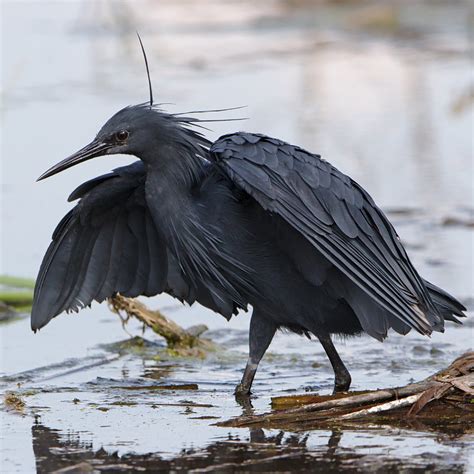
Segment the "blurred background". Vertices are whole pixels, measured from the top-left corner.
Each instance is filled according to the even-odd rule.
[[[143,60],[136,36],[139,30],[147,50],[156,101],[171,112],[245,106],[242,110],[220,114],[224,118],[246,117],[246,121],[211,124],[210,139],[239,129],[268,134],[299,145],[322,156],[363,185],[389,215],[421,275],[453,293],[472,309],[474,208],[473,201],[473,116],[474,84],[472,56],[473,3],[467,0],[264,0],[260,1],[202,0],[1,1],[1,250],[0,273],[34,278],[57,222],[73,206],[65,201],[70,192],[83,181],[131,161],[131,157],[111,157],[94,160],[38,184],[34,181],[44,170],[89,142],[104,122],[121,107],[149,99]],[[34,338],[26,320],[0,328],[0,374],[11,374],[58,362],[69,356],[85,356],[99,343],[112,342],[124,337],[121,327],[103,304],[74,317],[60,317]],[[242,315],[229,323],[201,307],[183,308],[164,295],[147,304],[164,308],[181,326],[205,322],[211,329],[244,330],[249,319]],[[473,326],[467,326],[445,339],[433,339],[456,350],[456,338],[469,347]],[[12,428],[16,445],[30,436]],[[379,351],[382,346],[365,341],[366,351]],[[351,347],[344,347],[345,355],[351,357]]]

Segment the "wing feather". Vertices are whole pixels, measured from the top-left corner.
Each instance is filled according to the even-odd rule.
[[[347,297],[356,301],[358,292],[360,301],[358,311],[362,324],[368,333],[372,324],[372,331],[378,335],[386,333],[390,321],[392,327],[403,333],[410,327],[424,334],[441,329],[444,321],[436,308],[424,283],[412,265],[395,231],[385,216],[365,190],[347,176],[316,155],[311,154],[302,149],[272,138],[244,133],[221,137],[211,148],[211,156],[230,179],[254,198],[264,209],[279,215],[298,231],[320,252],[360,289]],[[373,301],[386,315],[376,322],[366,309],[372,307],[366,301]],[[360,294],[368,295],[369,299],[364,302]]]
[[[42,262],[36,284],[31,319],[31,325],[34,330],[41,328],[53,318],[64,311],[75,311],[90,304],[94,300],[100,302],[118,292],[126,296],[153,295],[164,291],[167,285],[168,261],[167,248],[160,239],[146,203],[144,192],[145,169],[141,163],[136,163],[85,183],[72,193],[71,198],[80,198],[79,202],[60,222],[53,234],[53,239]],[[179,280],[179,271],[175,271],[175,280]]]

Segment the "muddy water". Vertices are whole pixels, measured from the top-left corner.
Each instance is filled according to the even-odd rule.
[[[428,10],[418,1],[400,8],[342,6],[314,8],[292,2],[216,2],[198,2],[83,2],[3,2],[2,7],[2,253],[1,272],[34,277],[54,226],[70,206],[64,201],[69,192],[82,181],[131,160],[123,156],[94,161],[40,184],[32,184],[43,170],[89,141],[109,115],[124,105],[146,100],[147,88],[134,31],[139,29],[148,48],[156,97],[174,111],[249,105],[247,109],[229,115],[250,117],[246,122],[213,124],[210,138],[239,128],[278,136],[316,151],[361,182],[390,215],[422,275],[454,293],[472,309],[473,208],[472,203],[472,72],[468,58],[468,16],[465,5],[440,2]],[[465,433],[440,432],[424,426],[402,431],[389,426],[331,432],[288,433],[275,431],[219,428],[212,424],[243,412],[231,395],[245,361],[248,316],[243,314],[229,322],[199,307],[183,308],[169,297],[156,297],[147,303],[162,309],[184,327],[203,322],[210,327],[209,337],[224,347],[200,361],[167,357],[160,340],[134,323],[127,326],[132,342],[116,317],[99,305],[76,316],[62,316],[34,337],[26,319],[0,326],[0,391],[16,390],[27,404],[21,412],[2,410],[0,470],[7,472],[48,472],[77,464],[83,471],[210,469],[283,471],[293,469],[327,472],[400,470],[469,471],[472,461],[472,437]],[[393,335],[383,344],[362,337],[336,343],[353,376],[355,389],[402,384],[429,375],[472,346],[473,326],[469,323],[428,339],[412,334],[404,338]],[[318,344],[293,336],[279,335],[269,349],[256,380],[253,410],[268,411],[271,396],[307,391],[329,392],[332,383],[330,367]],[[164,391],[158,385],[177,386]]]

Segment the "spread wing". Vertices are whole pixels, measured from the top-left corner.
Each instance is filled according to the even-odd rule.
[[[166,248],[161,242],[145,202],[144,189],[144,168],[138,163],[118,169],[113,172],[84,183],[71,194],[69,201],[80,198],[79,202],[61,221],[54,232],[51,243],[42,262],[36,284],[31,319],[32,330],[41,328],[62,311],[76,311],[88,305],[94,300],[100,302],[118,292],[125,296],[154,295],[163,291],[167,284],[168,262]]]
[[[443,328],[443,319],[435,307],[424,282],[413,267],[394,229],[386,217],[363,188],[318,156],[279,140],[256,134],[239,133],[221,137],[211,148],[211,156],[236,185],[253,197],[264,209],[277,214],[298,231],[319,251],[366,294],[398,320],[424,334]]]
[[[235,302],[229,297],[218,296],[201,281],[194,282],[184,277],[180,263],[160,236],[149,210],[145,197],[145,168],[140,160],[131,165],[119,168],[110,173],[90,180],[78,187],[69,197],[69,201],[80,199],[78,203],[60,222],[53,234],[51,243],[43,259],[36,282],[31,318],[32,330],[40,329],[56,316],[65,311],[77,311],[94,301],[101,302],[119,292],[126,297],[151,296],[165,292],[191,305],[197,300],[203,305],[229,319],[237,311]]]

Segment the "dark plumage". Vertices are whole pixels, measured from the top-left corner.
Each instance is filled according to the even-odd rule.
[[[224,136],[211,145],[197,130],[199,120],[165,113],[146,104],[122,109],[108,121],[91,144],[45,173],[44,178],[84,160],[105,154],[126,153],[137,156],[141,160],[83,184],[68,199],[80,201],[59,223],[39,271],[31,320],[33,330],[39,329],[63,311],[76,311],[94,301],[100,302],[118,292],[126,296],[151,295],[166,292],[190,304],[196,301],[230,319],[240,308],[254,307],[250,328],[250,358],[237,393],[248,393],[258,364],[277,329],[286,328],[297,333],[318,336],[335,370],[335,390],[348,390],[351,378],[331,342],[330,334],[352,335],[364,332],[382,341],[390,328],[403,335],[413,329],[425,335],[444,330],[444,320],[458,321],[465,308],[451,296],[420,277],[412,265],[393,227],[365,190],[359,185],[318,156],[279,140],[261,135],[241,132]]]

